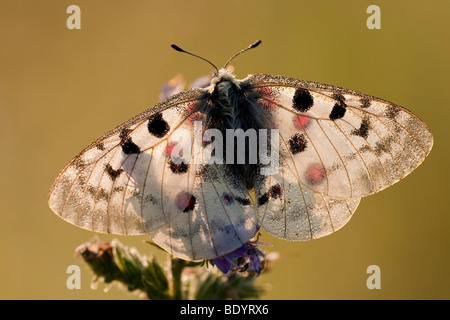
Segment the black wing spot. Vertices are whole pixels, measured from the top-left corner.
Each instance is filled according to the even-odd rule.
[[[247,198],[235,197],[235,200],[241,204],[241,205],[246,206],[251,204],[250,200]]]
[[[122,151],[126,154],[128,155],[133,154],[138,154],[141,152],[139,147],[133,142],[132,141],[131,137],[128,137],[121,141],[121,143]]]
[[[170,128],[167,122],[162,117],[162,113],[157,113],[149,117],[148,128],[149,133],[153,135],[158,138],[162,138],[163,137],[167,134],[170,129]]]
[[[343,95],[339,93],[334,93],[332,96],[332,98],[338,101],[343,105],[345,105],[345,99]]]
[[[332,110],[329,116],[330,119],[333,120],[339,119],[343,117],[344,117],[346,110],[346,105],[340,102],[334,105]]]
[[[283,189],[280,184],[275,184],[277,185],[273,185],[269,190],[269,195],[273,198],[279,198],[281,197],[283,193]]]
[[[339,119],[343,117],[344,117],[346,110],[345,98],[342,94],[338,93],[333,93],[332,98],[338,101],[338,102],[334,104],[333,108],[329,116],[330,119],[333,120]]]
[[[122,168],[120,168],[116,170],[114,170],[110,164],[107,164],[105,167],[105,171],[111,179],[113,181],[115,181],[118,176],[124,171]]]
[[[102,151],[104,150],[104,143],[103,142],[99,142],[96,146],[96,148]]]
[[[269,191],[265,193],[260,197],[258,199],[258,206],[261,206],[265,204],[269,201],[270,198],[274,199],[281,198],[283,194],[283,189],[280,184],[277,184],[270,187]]]
[[[304,135],[302,134],[298,134],[297,132],[297,134],[291,137],[288,142],[289,144],[290,150],[292,154],[296,154],[305,150],[307,146],[307,141]]]
[[[183,192],[178,193],[177,197],[176,198],[176,204],[179,209],[186,213],[190,211],[193,211],[197,202],[196,197],[193,195],[187,192],[181,191]]]
[[[169,166],[169,167],[173,173],[178,174],[186,173],[188,171],[189,167],[189,165],[184,163],[177,164],[171,160],[170,158],[168,162]]]
[[[364,118],[362,121],[359,129],[355,129],[351,131],[351,134],[359,136],[365,139],[368,137],[369,130],[370,128],[370,123],[368,118]]]
[[[305,112],[309,110],[313,105],[314,101],[313,102],[313,98],[308,90],[302,88],[298,88],[295,92],[293,99],[293,108],[300,112]]]
[[[361,105],[361,108],[369,108],[371,105],[371,100],[367,97],[362,97],[360,101]]]
[[[268,202],[269,198],[269,194],[267,192],[262,195],[262,196],[258,198],[258,206],[261,206]]]
[[[392,119],[395,119],[398,114],[399,114],[400,110],[400,109],[392,105],[388,105],[385,114],[386,116]]]

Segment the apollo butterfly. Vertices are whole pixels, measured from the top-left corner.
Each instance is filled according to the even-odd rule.
[[[68,222],[95,232],[131,235],[148,233],[157,244],[176,257],[189,260],[211,259],[225,255],[243,246],[260,228],[277,237],[289,240],[307,240],[321,237],[336,231],[349,221],[362,198],[394,184],[420,165],[432,148],[433,137],[426,125],[411,112],[390,102],[362,93],[329,85],[258,73],[239,81],[226,67],[232,59],[243,52],[259,45],[259,41],[233,56],[221,70],[216,69],[208,86],[177,93],[119,126],[92,143],[69,162],[56,179],[50,191],[49,202],[51,209]],[[267,152],[276,158],[274,170],[263,172],[269,165]],[[263,145],[264,141],[278,141],[278,144]],[[174,49],[193,55],[173,45]],[[239,132],[244,132],[244,137],[240,141]]]

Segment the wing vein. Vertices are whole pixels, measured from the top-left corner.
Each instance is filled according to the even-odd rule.
[[[312,230],[310,219],[310,213],[305,197],[303,190],[303,189],[301,186],[300,178],[292,155],[286,142],[282,136],[280,136],[281,139],[289,153],[292,160],[293,165],[295,169],[295,171],[297,178],[297,182],[301,191],[302,196],[305,207],[308,220],[308,223],[310,231],[310,238],[313,239]]]
[[[146,230],[146,223],[145,223],[143,214],[144,200],[145,190],[150,167],[153,160],[153,154],[154,150],[153,148],[150,157],[149,163],[147,167],[146,173],[144,179],[141,196],[141,204],[140,215],[143,227],[143,230],[147,231]]]

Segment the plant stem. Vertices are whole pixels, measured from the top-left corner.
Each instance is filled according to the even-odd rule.
[[[185,261],[180,259],[175,258],[171,258],[171,264],[172,280],[173,298],[176,300],[180,300],[184,297],[182,297],[182,293],[181,286],[182,288],[181,275],[182,271],[185,265]]]

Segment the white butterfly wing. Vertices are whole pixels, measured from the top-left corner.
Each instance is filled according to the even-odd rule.
[[[195,141],[171,141],[172,136],[179,129],[186,129],[194,140],[193,122],[201,117],[196,108],[198,102],[201,98],[202,90],[191,90],[176,95],[151,109],[146,111],[118,127],[93,143],[72,160],[58,176],[51,189],[49,197],[49,204],[53,211],[69,222],[82,228],[98,232],[131,235],[136,234],[149,233],[155,242],[176,257],[191,260],[210,259],[227,253],[237,248],[254,236],[256,229],[256,219],[253,207],[245,190],[225,176],[225,166],[207,167],[195,164],[192,158],[180,163],[174,162],[170,155],[175,145],[190,142],[192,147]]]
[[[72,224],[92,231],[120,234],[136,234],[149,233],[155,242],[176,257],[191,260],[209,259],[229,253],[253,237],[258,225],[277,237],[290,240],[307,240],[320,237],[336,231],[348,222],[362,197],[384,189],[407,175],[422,162],[431,150],[433,138],[425,124],[407,110],[389,102],[350,90],[277,76],[253,75],[242,81],[246,90],[259,90],[258,111],[253,116],[267,118],[268,129],[278,128],[280,135],[280,166],[278,174],[258,177],[255,187],[255,204],[250,197],[241,178],[225,165],[209,165],[196,161],[195,121],[208,122],[204,113],[199,110],[205,91],[200,89],[185,91],[146,111],[118,127],[93,143],[72,160],[58,176],[50,192],[49,203],[53,211]],[[183,150],[178,154],[185,162],[175,162],[170,153],[181,146]],[[180,138],[177,134],[182,128],[189,133],[188,138]]]
[[[309,240],[319,238],[334,232],[341,228],[350,220],[360,201],[360,198],[336,199],[314,191],[301,183],[300,178],[294,168],[289,167],[285,160],[281,160],[279,171],[276,175],[267,176],[263,183],[259,184],[256,193],[258,201],[258,213],[259,223],[264,230],[279,238],[289,240]]]
[[[386,101],[353,91],[326,85],[283,77],[262,74],[249,76],[245,81],[257,88],[261,93],[260,105],[271,120],[271,127],[280,129],[280,166],[278,174],[268,176],[257,185],[256,190],[259,223],[268,232],[280,238],[291,240],[307,240],[324,236],[337,230],[347,223],[360,202],[360,198],[379,191],[393,184],[407,175],[421,163],[431,150],[433,138],[429,130],[423,122],[410,112],[403,108]]]
[[[350,90],[278,76],[262,75],[250,76],[248,81],[259,87],[263,94],[262,103],[271,113],[275,127],[280,129],[280,143],[286,147],[286,153],[282,155],[290,167],[295,168],[302,184],[317,192],[336,198],[359,198],[379,191],[393,184],[404,177],[417,167],[429,153],[433,144],[432,134],[420,119],[404,108],[383,100]]]

